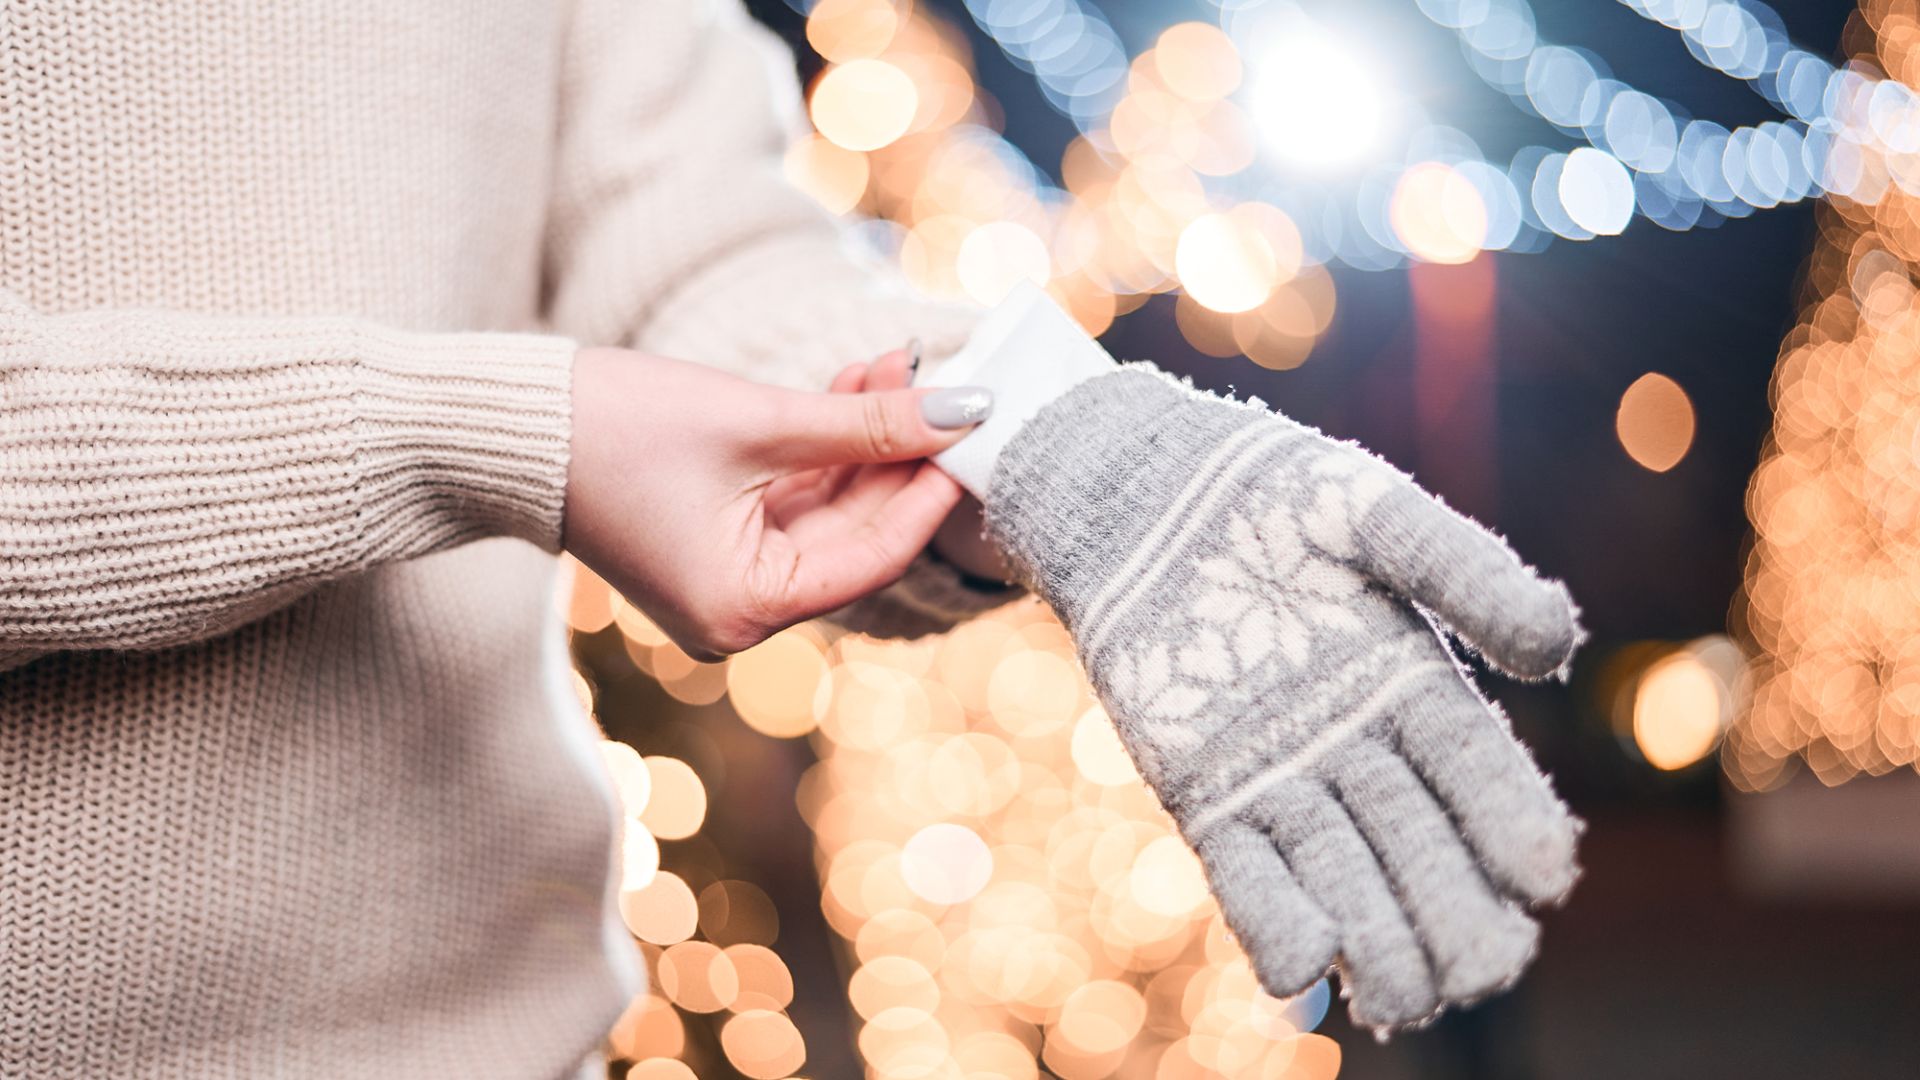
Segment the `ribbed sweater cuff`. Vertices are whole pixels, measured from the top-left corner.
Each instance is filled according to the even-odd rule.
[[[146,312],[90,312],[44,318],[0,306],[0,548],[0,648],[150,647],[197,639],[243,624],[313,587],[369,568],[493,536],[514,536],[557,550],[570,444],[571,343],[564,339],[504,334],[407,335],[343,320],[239,320]]]
[[[361,510],[376,561],[470,537],[508,534],[555,552],[559,547],[571,428],[570,402],[573,343],[564,339],[523,335],[477,334],[381,337],[366,342],[355,383],[359,464],[366,486]]]

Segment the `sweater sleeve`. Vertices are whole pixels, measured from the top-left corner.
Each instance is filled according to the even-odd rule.
[[[498,334],[414,335],[343,320],[247,320],[125,310],[42,316],[0,289],[0,669],[49,650],[161,648],[217,636],[271,612],[317,586],[375,566],[490,536],[514,536],[557,550],[569,444],[571,343],[558,338]]]
[[[563,70],[558,160],[547,250],[550,319],[557,328],[584,341],[608,342],[715,366],[757,381],[805,389],[823,389],[838,370],[918,340],[934,363],[958,351],[980,316],[974,308],[934,303],[914,295],[904,282],[852,258],[834,219],[781,175],[781,154],[803,124],[791,55],[734,0],[688,3],[577,0]],[[911,635],[942,629],[1015,595],[997,584],[969,581],[931,555],[922,555],[902,583],[845,613],[848,626],[877,633]]]

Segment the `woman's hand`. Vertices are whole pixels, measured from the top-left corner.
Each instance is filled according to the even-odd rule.
[[[959,486],[923,458],[959,442],[991,409],[991,393],[974,387],[935,391],[878,388],[905,380],[868,378],[866,365],[853,365],[835,381],[836,394],[794,392],[749,382],[703,367],[620,349],[581,349],[574,361],[572,461],[569,468],[563,540],[566,548],[642,609],[691,656],[708,660],[749,647],[787,625],[839,608],[898,579],[962,498]],[[876,373],[907,366],[902,354],[884,359]]]
[[[969,576],[987,582],[1004,582],[1010,579],[1011,572],[999,550],[985,537],[984,511],[978,499],[963,492],[962,497],[936,532],[930,546],[939,557]],[[916,345],[889,354],[869,365],[856,364],[842,371],[833,382],[832,391],[840,393],[855,393],[903,389],[911,385],[918,365]]]

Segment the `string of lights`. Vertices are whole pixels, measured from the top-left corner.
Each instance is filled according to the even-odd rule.
[[[1728,129],[1612,78],[1601,60],[1589,53],[1546,43],[1535,34],[1531,10],[1518,0],[1419,0],[1421,11],[1459,36],[1470,65],[1480,77],[1523,108],[1609,157],[1634,175],[1631,192],[1615,183],[1615,219],[1635,211],[1667,228],[1681,230],[1823,194],[1874,197],[1850,143],[1873,142],[1878,136],[1857,122],[1863,93],[1870,102],[1879,83],[1856,71],[1839,68],[1789,43],[1781,20],[1769,9],[1726,2],[1681,4],[1622,0],[1631,10],[1680,30],[1690,52],[1703,63],[1749,83],[1794,119]],[[1600,202],[1590,175],[1535,195],[1536,210],[1554,233],[1574,240],[1605,232],[1580,219]],[[1594,154],[1584,154],[1588,169],[1613,172],[1612,163]],[[1554,193],[1577,229],[1564,229],[1550,195]]]
[[[991,37],[1012,62],[1034,75],[1052,107],[1073,120],[1082,132],[1095,130],[1105,121],[1124,91],[1128,62],[1126,51],[1106,17],[1098,9],[1076,0],[965,0],[966,10],[980,29]]]
[[[1261,170],[1254,186],[1308,227],[1303,238],[1310,258],[1382,270],[1436,253],[1394,226],[1399,178],[1435,165],[1452,169],[1481,206],[1457,211],[1445,249],[1538,251],[1555,237],[1580,241],[1620,233],[1636,213],[1669,230],[1684,230],[1825,194],[1877,199],[1886,179],[1867,150],[1910,152],[1900,134],[1916,113],[1911,92],[1898,83],[1839,67],[1789,43],[1782,20],[1769,8],[1726,0],[1622,0],[1632,11],[1681,31],[1690,52],[1704,64],[1749,82],[1793,119],[1728,129],[1612,78],[1598,56],[1541,41],[1525,0],[1416,0],[1420,12],[1458,35],[1471,69],[1522,108],[1588,144],[1565,152],[1530,145],[1503,167],[1490,165],[1467,135],[1430,121],[1405,101],[1389,111],[1380,100],[1381,79],[1291,2],[1221,3],[1220,21],[1230,38],[1259,56],[1265,70],[1253,103],[1272,156],[1324,164],[1358,156],[1390,115],[1402,121],[1404,160],[1379,162],[1364,175],[1306,176]],[[975,22],[1010,58],[1040,75],[1049,100],[1106,148],[1094,105],[1106,98],[1117,108],[1110,25],[1097,11],[1074,0],[1018,3],[968,0]],[[1083,48],[1064,44],[1084,27],[1097,27]],[[1077,79],[1098,92],[1061,95]],[[1060,70],[1051,73],[1033,57],[1059,58]]]
[[[1905,88],[1825,61],[1788,43],[1782,22],[1770,9],[1733,3],[1624,0],[1632,9],[1681,31],[1692,54],[1710,66],[1751,83],[1793,119],[1728,129],[1611,77],[1603,61],[1590,53],[1544,42],[1524,0],[1417,0],[1420,12],[1457,35],[1470,69],[1521,108],[1587,144],[1565,152],[1534,146],[1522,149],[1505,169],[1486,166],[1469,138],[1447,130],[1456,152],[1442,163],[1461,170],[1498,222],[1480,246],[1486,250],[1535,250],[1551,237],[1583,240],[1620,233],[1636,213],[1668,229],[1683,230],[1826,193],[1873,201],[1885,187],[1885,169],[1873,158],[1907,151],[1897,131],[1912,114],[1911,95]],[[1310,23],[1290,4],[1253,4],[1223,9],[1222,21],[1235,40],[1255,40]],[[1370,200],[1363,181],[1355,211],[1363,223],[1390,215],[1377,196]],[[1417,246],[1396,244],[1388,229],[1365,230],[1383,248],[1420,258]],[[1376,251],[1338,251],[1337,257],[1351,265],[1384,266]],[[1409,171],[1423,165],[1415,131],[1407,160],[1393,167]]]

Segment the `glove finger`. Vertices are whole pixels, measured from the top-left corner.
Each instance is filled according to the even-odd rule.
[[[1383,864],[1434,966],[1439,991],[1450,1002],[1470,1002],[1508,986],[1529,964],[1538,942],[1538,926],[1515,906],[1499,898],[1479,870],[1446,814],[1407,764],[1381,743],[1362,739],[1348,745],[1329,760],[1335,789]]]
[[[1328,970],[1340,943],[1332,920],[1311,900],[1293,876],[1269,835],[1241,819],[1227,819],[1194,843],[1225,920],[1246,953],[1265,990],[1279,998],[1304,990]]]
[[[1503,541],[1356,447],[1352,454],[1367,458],[1367,465],[1335,484],[1321,485],[1305,520],[1309,535],[1337,554],[1343,551],[1358,570],[1403,597],[1431,610],[1503,672],[1526,678],[1541,678],[1562,669],[1584,637],[1572,599],[1563,584],[1538,577]]]
[[[1284,781],[1250,806],[1249,816],[1267,828],[1305,892],[1338,928],[1343,976],[1353,1018],[1360,1024],[1383,1028],[1405,1026],[1431,1015],[1439,1003],[1426,958],[1373,853],[1341,805],[1322,787],[1308,780]]]
[[[1498,714],[1463,679],[1449,679],[1432,693],[1408,700],[1398,712],[1396,725],[1401,750],[1458,823],[1463,834],[1496,886],[1532,904],[1558,902],[1571,890],[1579,874],[1575,851],[1579,825]]]

